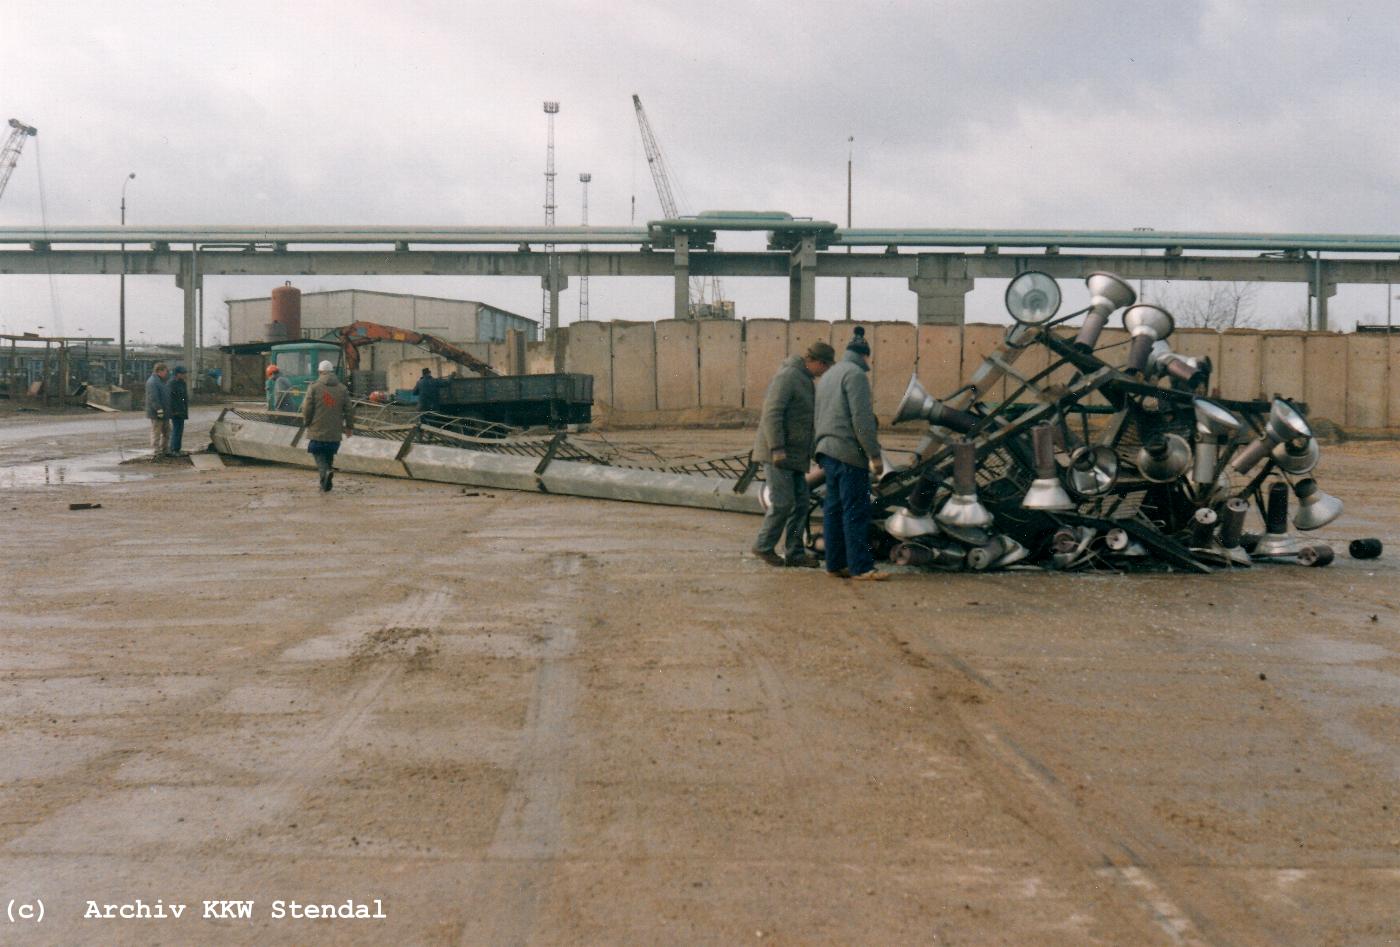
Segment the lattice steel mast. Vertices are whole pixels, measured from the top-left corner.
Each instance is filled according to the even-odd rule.
[[[579,287],[579,321],[588,321],[589,313],[588,244],[580,246],[580,252],[583,272],[580,276]],[[591,180],[591,173],[585,172],[579,174],[579,180],[582,186],[582,202],[581,225],[586,227],[588,223],[588,187]]]

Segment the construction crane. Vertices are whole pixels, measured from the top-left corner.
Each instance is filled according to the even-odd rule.
[[[669,219],[678,219],[681,213],[672,190],[672,175],[648,120],[639,96],[634,94],[632,98],[644,148],[650,170],[665,217]],[[722,291],[718,277],[690,277],[689,309],[691,318],[732,318],[732,306],[722,300]]]
[[[17,163],[25,141],[29,137],[37,136],[37,129],[12,117],[8,123],[11,129],[0,151],[0,196],[3,196],[6,186]]]

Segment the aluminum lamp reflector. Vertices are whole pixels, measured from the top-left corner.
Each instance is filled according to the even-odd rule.
[[[1032,429],[1032,436],[1036,478],[1030,486],[1022,502],[1024,508],[1033,510],[1060,511],[1073,509],[1076,505],[1064,489],[1056,475],[1057,469],[1054,456],[1053,429],[1049,424],[1039,424]]]
[[[929,394],[914,374],[911,378],[904,394],[896,409],[892,423],[896,424],[913,420],[924,420],[964,434],[971,430],[979,421],[975,415],[949,407]]]
[[[1172,433],[1153,435],[1137,453],[1135,463],[1144,479],[1157,483],[1171,482],[1179,478],[1192,466],[1192,450],[1184,438]]]
[[[1318,529],[1329,524],[1338,518],[1343,512],[1343,505],[1341,500],[1322,491],[1313,478],[1307,478],[1297,483],[1293,489],[1299,503],[1298,509],[1293,519],[1294,526],[1301,531],[1308,531]]]
[[[1023,325],[1037,326],[1049,321],[1057,313],[1061,300],[1061,295],[1057,281],[1044,272],[1030,271],[1018,275],[1008,286],[1005,297],[1006,308],[1014,320]]]
[[[1080,446],[1072,453],[1066,477],[1070,490],[1082,497],[1095,497],[1104,495],[1113,489],[1117,482],[1119,474],[1119,457],[1109,446]]]
[[[1132,287],[1115,275],[1104,272],[1094,272],[1086,278],[1086,285],[1091,295],[1089,311],[1079,332],[1074,341],[1075,346],[1085,352],[1093,352],[1099,337],[1111,314],[1118,309],[1132,304],[1137,299]]]
[[[1174,329],[1174,319],[1165,309],[1149,304],[1138,304],[1126,309],[1123,318],[1124,326],[1132,337],[1127,369],[1131,373],[1142,374],[1145,370],[1153,344],[1170,336]]]
[[[1289,404],[1281,399],[1275,399],[1272,404],[1269,419],[1265,425],[1264,434],[1234,456],[1231,466],[1240,474],[1246,474],[1269,454],[1276,445],[1301,438],[1312,439],[1313,433],[1305,418]],[[1301,459],[1293,465],[1302,466]]]

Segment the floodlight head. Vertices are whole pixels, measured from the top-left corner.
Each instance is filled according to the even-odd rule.
[[[1281,481],[1276,481],[1270,485],[1265,510],[1266,533],[1261,539],[1253,552],[1254,556],[1273,558],[1294,555],[1298,550],[1298,544],[1295,538],[1288,534],[1288,502],[1289,488],[1287,484]]]
[[[892,424],[913,420],[924,420],[960,433],[967,433],[980,421],[975,415],[949,407],[930,395],[918,380],[917,374],[913,374],[903,396],[896,409]]]
[[[894,510],[885,522],[885,531],[897,539],[906,540],[938,533],[938,527],[932,516],[926,513],[921,516],[915,515],[907,507],[899,507]]]
[[[954,445],[954,492],[944,504],[934,519],[940,524],[960,529],[988,527],[992,521],[992,515],[979,501],[976,491],[976,445],[969,441],[960,441]]]
[[[1242,422],[1222,406],[1206,399],[1198,398],[1194,402],[1196,425],[1195,461],[1192,478],[1196,485],[1199,497],[1205,498],[1224,474],[1216,475],[1216,468],[1219,446],[1242,427]]]
[[[1290,404],[1282,399],[1276,398],[1272,403],[1269,420],[1267,426],[1276,442],[1286,441],[1296,437],[1310,438],[1314,435],[1305,417]]]
[[[1233,434],[1241,428],[1242,422],[1231,412],[1212,401],[1197,397],[1193,403],[1196,421],[1197,438],[1210,437],[1217,438]]]
[[[1311,477],[1297,483],[1293,488],[1299,504],[1298,510],[1293,519],[1293,523],[1296,528],[1303,531],[1315,530],[1327,525],[1339,517],[1343,511],[1342,501],[1322,491]]]
[[[1208,378],[1210,371],[1209,359],[1199,359],[1174,352],[1165,340],[1159,339],[1152,344],[1147,364],[1155,375],[1166,375],[1185,383],[1188,388],[1197,388]]]
[[[1036,477],[1023,500],[1022,507],[1033,510],[1060,511],[1073,509],[1075,504],[1062,486],[1057,476],[1057,467],[1054,456],[1053,429],[1049,424],[1039,424],[1032,429],[1032,435]]]
[[[1191,448],[1184,438],[1173,433],[1154,435],[1137,452],[1135,463],[1144,479],[1157,483],[1171,482],[1182,476],[1191,465],[1192,459]]]
[[[1123,315],[1124,326],[1132,337],[1127,371],[1137,374],[1144,373],[1153,344],[1170,336],[1174,329],[1174,319],[1165,309],[1149,304],[1137,304],[1127,309]]]
[[[1313,440],[1312,430],[1303,415],[1284,400],[1275,398],[1263,435],[1235,455],[1231,465],[1240,473],[1246,474],[1270,453],[1275,446],[1299,439]],[[1296,468],[1306,466],[1307,455],[1302,452],[1311,450],[1300,445],[1294,449],[1295,459],[1286,461]],[[1284,467],[1290,473],[1306,472],[1312,470],[1310,465],[1304,470],[1296,470]]]
[[[1275,445],[1270,452],[1270,456],[1281,470],[1291,475],[1300,476],[1310,473],[1317,465],[1320,459],[1320,447],[1316,439],[1312,437],[1305,438],[1297,437]]]
[[[1109,446],[1081,446],[1071,454],[1067,477],[1069,487],[1080,497],[1097,497],[1108,493],[1116,484],[1119,473],[1119,457]]]
[[[1119,308],[1131,305],[1137,298],[1131,286],[1113,274],[1102,272],[1090,273],[1085,282],[1091,295],[1089,312],[1074,342],[1075,346],[1085,352],[1092,352],[1110,315]]]
[[[1041,325],[1053,318],[1061,303],[1061,294],[1056,280],[1047,274],[1037,271],[1029,271],[1020,274],[1009,283],[1005,296],[1005,305],[1012,318],[1019,324],[1031,326]]]

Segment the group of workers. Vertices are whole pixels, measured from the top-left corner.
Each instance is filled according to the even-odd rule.
[[[151,424],[152,457],[156,458],[177,456],[182,453],[183,427],[189,415],[189,394],[186,379],[186,369],[180,365],[175,366],[172,378],[166,362],[157,362],[146,382],[145,391],[145,413]]]
[[[872,351],[859,326],[838,364],[833,347],[825,342],[815,341],[802,356],[789,356],[767,388],[752,459],[763,464],[770,499],[752,553],[772,566],[824,567],[828,576],[863,581],[883,581],[890,576],[875,569],[868,538],[871,515],[870,476],[878,478],[884,470],[868,374]],[[807,476],[814,457],[824,474],[823,527],[824,563],[806,554],[803,542],[810,493]],[[781,540],[784,553],[776,551]]]

